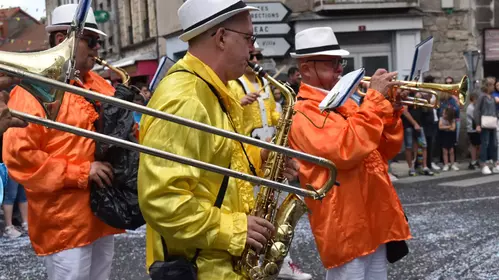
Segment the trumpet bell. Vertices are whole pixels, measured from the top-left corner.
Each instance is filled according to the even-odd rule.
[[[60,44],[50,49],[43,51],[31,53],[22,53],[6,52],[0,51],[0,64],[11,66],[27,72],[39,75],[56,81],[64,82],[66,78],[66,72],[68,68],[72,53],[72,49],[76,38],[72,35]],[[29,79],[21,75],[15,75],[22,78],[20,85],[38,99],[44,110],[48,119],[55,120],[57,116],[62,99],[65,91],[35,80]],[[20,74],[18,72],[9,74]]]

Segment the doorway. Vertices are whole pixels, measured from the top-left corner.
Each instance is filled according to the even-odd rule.
[[[344,69],[344,74],[345,74],[362,67],[365,68],[366,73],[364,74],[367,76],[372,76],[378,68],[382,68],[391,71],[392,67],[392,56],[390,44],[376,44],[378,45],[347,46],[343,47],[347,50],[350,51],[350,55],[344,57],[347,61],[347,65]]]

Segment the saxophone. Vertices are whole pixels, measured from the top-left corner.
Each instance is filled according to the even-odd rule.
[[[104,67],[106,67],[108,68],[115,73],[120,76],[122,80],[122,84],[128,87],[129,87],[130,80],[130,76],[129,75],[126,71],[121,68],[115,67],[111,65],[105,60],[99,57],[94,57],[96,63]]]
[[[285,257],[288,253],[293,237],[296,225],[302,215],[306,213],[308,209],[301,197],[291,193],[287,195],[282,204],[278,207],[277,203],[281,191],[266,187],[261,186],[255,202],[255,206],[250,215],[266,219],[274,225],[276,230],[275,234],[262,249],[261,255],[257,253],[253,248],[246,247],[243,252],[240,259],[237,259],[234,266],[235,270],[251,280],[265,280],[277,278]],[[295,102],[293,91],[289,86],[281,83],[268,75],[259,65],[248,62],[248,64],[256,74],[266,79],[276,87],[280,89],[286,101],[286,105],[283,108],[281,117],[278,122],[276,134],[273,140],[274,143],[281,146],[287,146],[288,139],[288,135],[292,122],[292,117],[294,113],[293,107]],[[278,153],[270,152],[264,171],[264,178],[275,181],[284,182],[287,180],[281,175],[285,167],[286,156]],[[334,186],[336,175],[336,169],[331,161],[330,175],[329,180],[320,191],[324,194]]]

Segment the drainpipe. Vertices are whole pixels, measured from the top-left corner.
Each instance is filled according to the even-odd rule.
[[[153,0],[154,2],[154,8],[156,23],[156,48],[157,60],[158,64],[160,60],[159,40],[159,29],[158,24],[159,26],[158,13],[157,0]]]
[[[122,58],[121,57],[121,50],[122,46],[121,41],[121,30],[120,17],[120,13],[118,3],[119,0],[114,0],[113,3],[113,9],[115,12],[115,17],[116,35],[117,37],[115,41],[117,44],[118,53],[117,51],[118,56],[118,59]]]

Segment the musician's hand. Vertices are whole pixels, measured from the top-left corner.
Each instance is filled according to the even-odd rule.
[[[285,170],[284,170],[282,175],[286,178],[287,178],[288,182],[291,182],[296,180],[297,179],[300,166],[298,162],[296,160],[289,158],[287,158],[286,163]]]
[[[247,237],[246,244],[251,247],[258,252],[267,244],[267,240],[274,234],[275,230],[274,226],[268,221],[264,219],[254,216],[247,216]]]
[[[241,100],[241,106],[245,106],[251,104],[256,101],[259,96],[259,94],[255,92],[247,94]]]
[[[400,81],[395,81],[394,78],[397,74],[397,72],[392,72],[388,73],[385,69],[378,69],[375,73],[371,78],[370,84],[370,88],[375,90],[379,92],[384,95],[387,99],[390,97],[389,94],[390,91],[393,86],[401,85]]]
[[[15,117],[12,116],[7,106],[8,98],[9,100],[9,95],[6,91],[1,91],[0,94],[0,134],[2,134],[10,127],[26,127],[28,124],[24,121]]]
[[[111,186],[112,185],[113,175],[112,165],[107,162],[102,162],[96,161],[91,163],[90,171],[89,176],[89,181],[95,182],[99,187],[104,188],[107,186]]]

